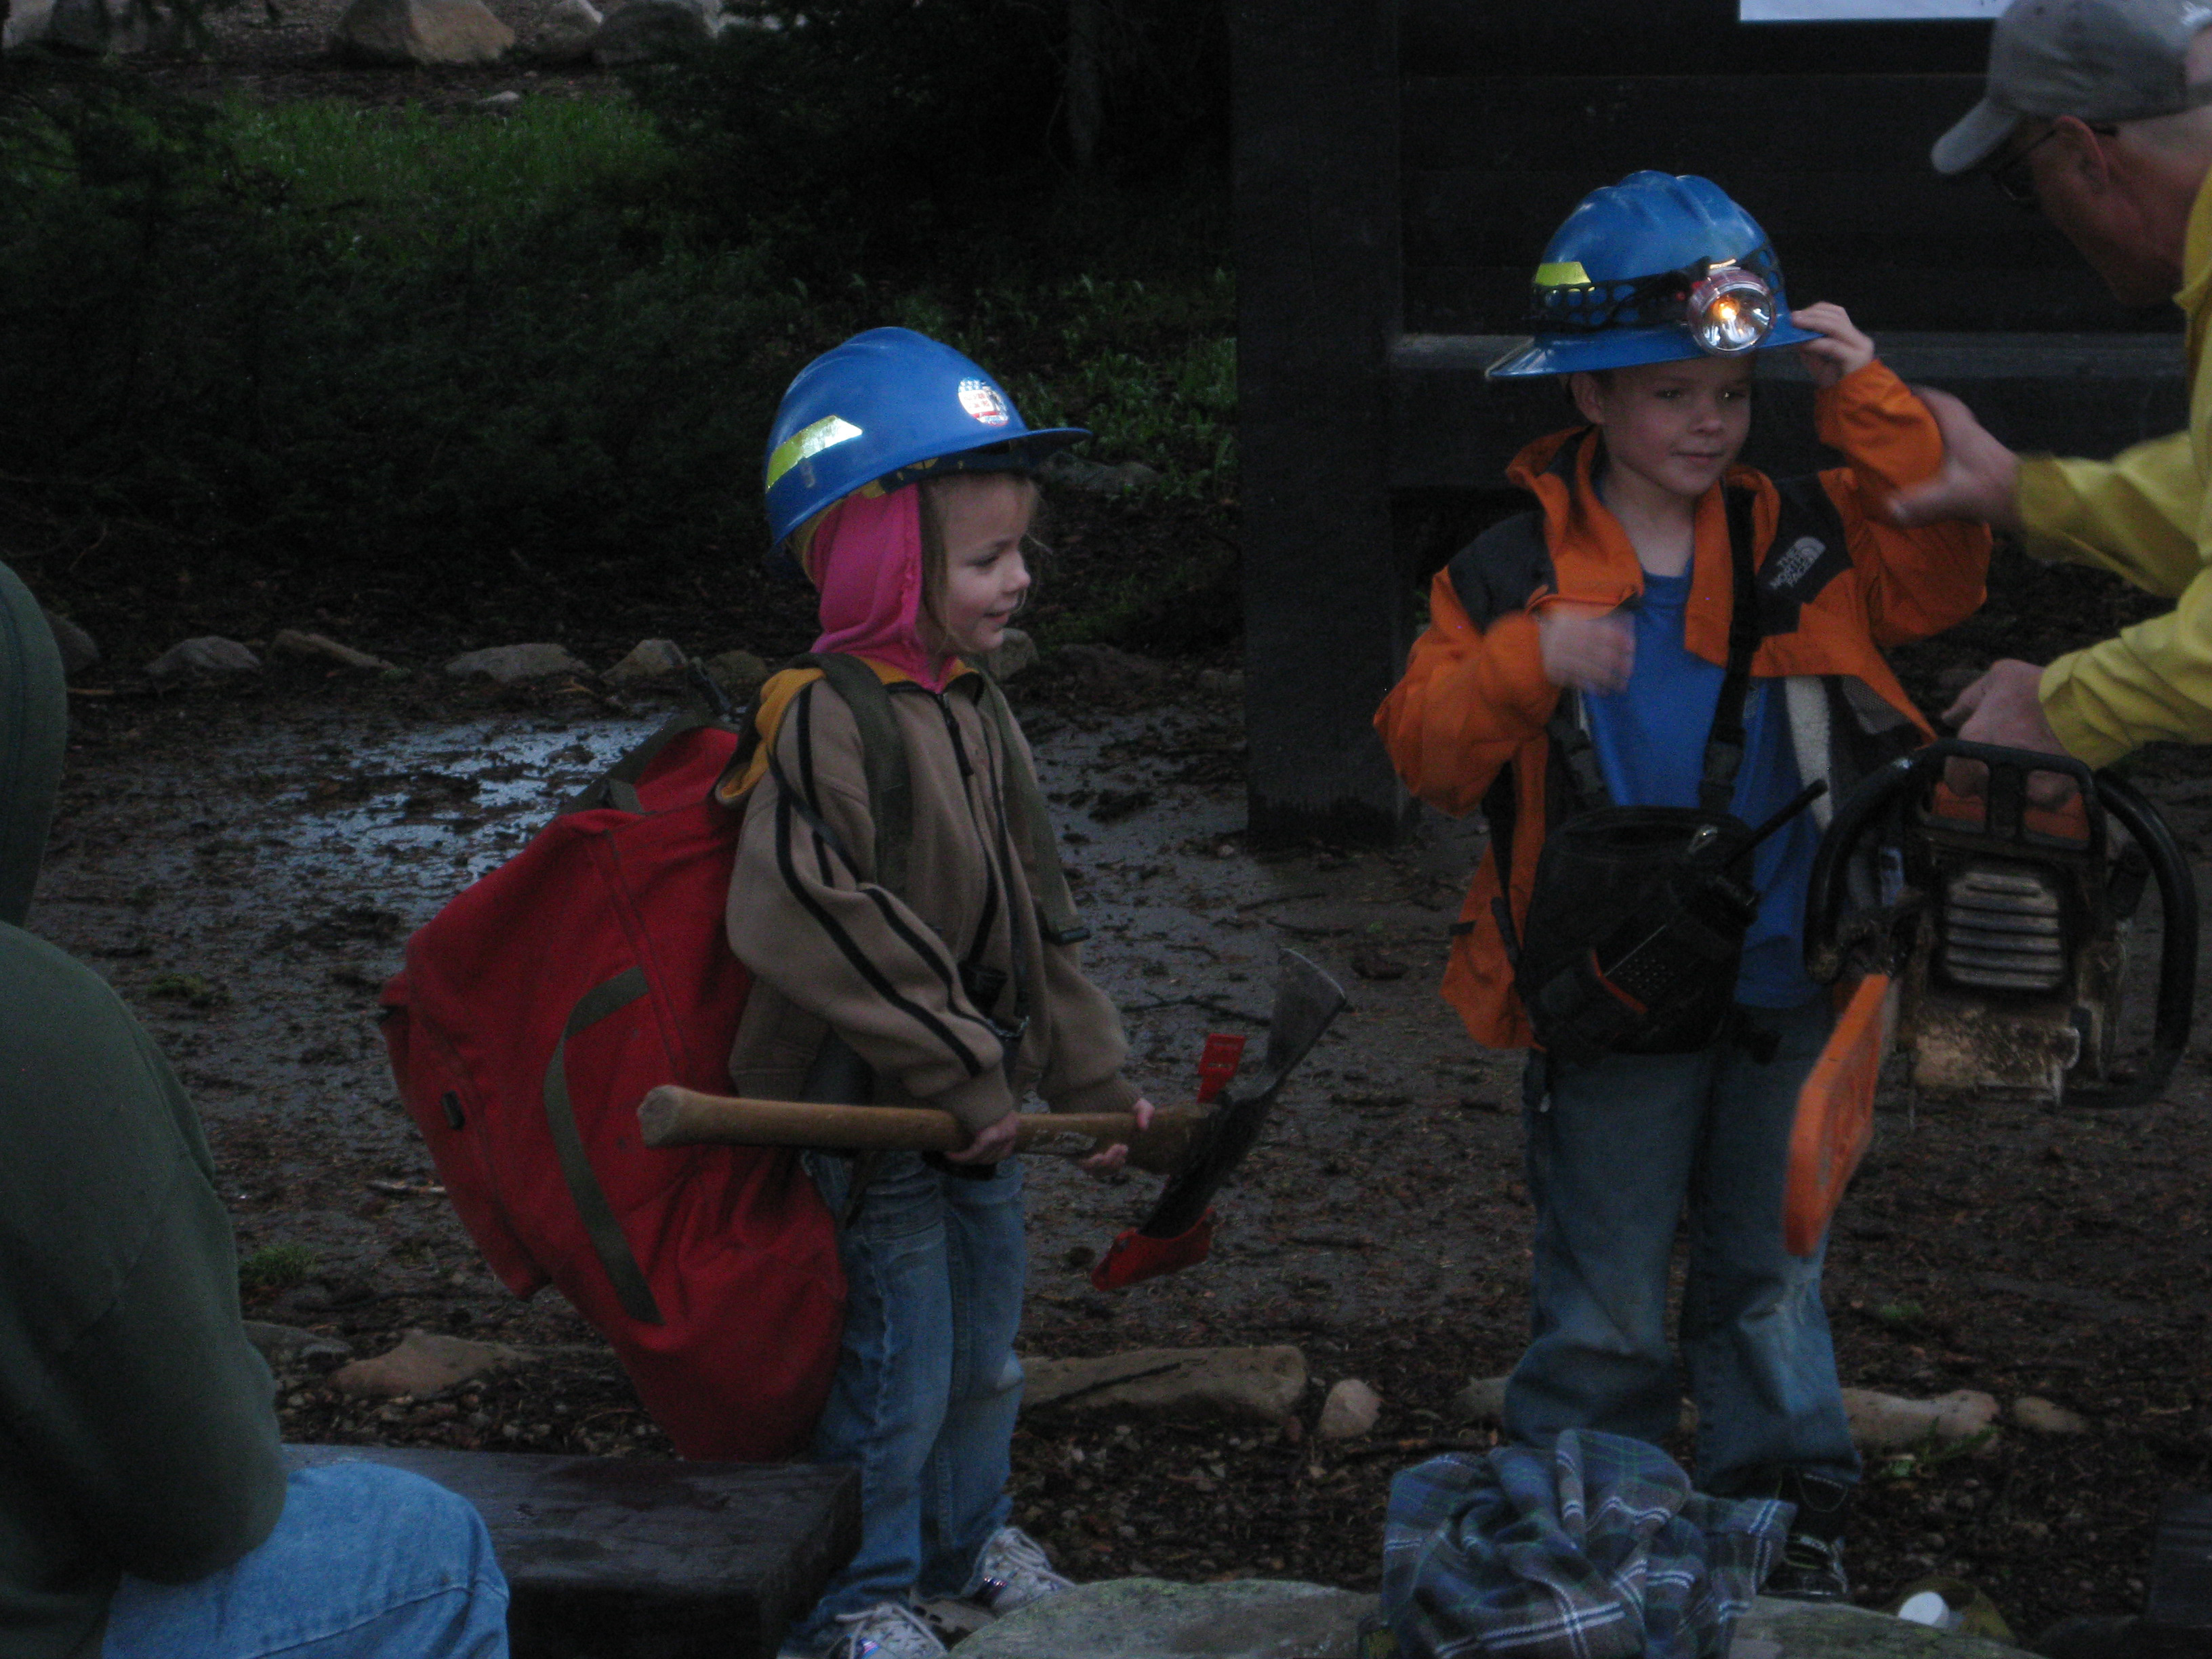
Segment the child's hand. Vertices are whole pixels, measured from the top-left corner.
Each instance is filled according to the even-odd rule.
[[[1079,1161],[1079,1167],[1096,1175],[1105,1176],[1116,1172],[1125,1165],[1129,1149],[1125,1143],[1116,1143]],[[1139,1133],[1150,1127],[1155,1109],[1150,1100],[1140,1097],[1131,1109]]]
[[[1842,307],[1822,301],[1792,313],[1790,319],[1796,326],[1823,336],[1822,339],[1799,345],[1799,356],[1816,387],[1826,389],[1873,361],[1875,354],[1874,342],[1854,325]]]
[[[961,1164],[994,1164],[1003,1159],[1012,1152],[1019,1125],[1018,1110],[1010,1110],[998,1121],[978,1132],[965,1148],[944,1154],[948,1162]]]
[[[1540,653],[1544,677],[1556,687],[1605,694],[1621,690],[1627,683],[1634,660],[1634,634],[1629,620],[1615,612],[1588,605],[1553,603],[1538,612]]]

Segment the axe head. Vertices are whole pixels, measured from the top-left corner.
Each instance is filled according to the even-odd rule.
[[[1150,1216],[1136,1231],[1123,1234],[1094,1270],[1091,1281],[1100,1289],[1117,1288],[1204,1260],[1212,1235],[1211,1200],[1256,1143],[1280,1085],[1345,1006],[1346,995],[1338,983],[1301,954],[1285,950],[1279,957],[1279,978],[1264,1055],[1257,1075],[1230,1083],[1198,1131],[1186,1165],[1169,1180]]]

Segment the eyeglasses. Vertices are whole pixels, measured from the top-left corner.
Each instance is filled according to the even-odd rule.
[[[2040,203],[2027,160],[2035,149],[2062,129],[2055,122],[2036,138],[1986,169],[1987,175],[2005,199],[2027,212],[2039,212]],[[2111,124],[2082,123],[2091,133],[2106,137],[2117,137],[2118,127]]]

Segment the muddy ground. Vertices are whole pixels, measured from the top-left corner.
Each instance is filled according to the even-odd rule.
[[[1371,1587],[1389,1476],[1436,1446],[1486,1444],[1449,1411],[1462,1382],[1508,1370],[1523,1338],[1528,1230],[1515,1066],[1474,1050],[1433,988],[1479,832],[1431,819],[1400,850],[1255,852],[1244,842],[1240,708],[1186,663],[1141,696],[1037,673],[1015,685],[1097,937],[1089,960],[1127,1015],[1139,1077],[1157,1099],[1184,1097],[1207,1030],[1258,1031],[1276,950],[1294,945],[1343,979],[1353,1006],[1314,1054],[1232,1193],[1212,1262],[1114,1297],[1091,1289],[1083,1267],[1148,1205],[1149,1180],[1098,1184],[1060,1165],[1034,1166],[1027,1350],[1062,1355],[1153,1344],[1297,1343],[1312,1364],[1308,1422],[1330,1381],[1364,1377],[1386,1400],[1376,1436],[1324,1447],[1304,1434],[1105,1423],[1070,1430],[1026,1424],[1018,1444],[1018,1516],[1076,1576],[1269,1574]],[[667,1455],[592,1333],[552,1293],[518,1304],[497,1287],[441,1198],[384,1066],[373,1006],[408,932],[543,823],[556,802],[658,720],[662,708],[580,685],[523,693],[467,689],[429,671],[393,682],[278,665],[254,682],[159,691],[123,675],[76,695],[70,775],[33,925],[94,963],[125,996],[177,1064],[204,1112],[247,1266],[249,1311],[380,1352],[410,1327],[465,1333],[552,1351],[541,1363],[448,1398],[380,1407],[338,1403],[307,1374],[290,1378],[283,1411],[290,1438]],[[1970,1455],[1895,1459],[1872,1470],[1851,1555],[1865,1601],[1936,1570],[1979,1583],[2024,1633],[2068,1611],[2138,1608],[2159,1495],[2212,1482],[2212,1378],[2207,1368],[2206,1060],[2193,1051],[2160,1104],[2094,1117],[2019,1108],[1893,1110],[1839,1219],[1827,1279],[1845,1382],[1922,1396],[1964,1387],[2047,1396],[2088,1418],[2082,1435],[2045,1438],[2009,1430]],[[2175,750],[2137,768],[2195,857],[2212,856],[2212,762]],[[1959,662],[1932,655],[1910,665],[1926,691]]]

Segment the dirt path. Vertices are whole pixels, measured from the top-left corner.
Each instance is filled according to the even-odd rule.
[[[1401,852],[1257,857],[1242,843],[1241,722],[1229,696],[1201,695],[1183,673],[1150,707],[1101,714],[1081,688],[1041,679],[1018,687],[1097,939],[1090,960],[1127,1014],[1141,1081],[1161,1099],[1184,1097],[1206,1030],[1258,1030],[1275,950],[1294,945],[1344,980],[1354,1006],[1312,1059],[1235,1191],[1212,1264],[1113,1297],[1091,1291],[1082,1268],[1149,1201],[1149,1182],[1093,1183],[1058,1165],[1035,1169],[1027,1346],[1040,1352],[1089,1352],[1154,1343],[1297,1342],[1317,1380],[1364,1376],[1387,1400],[1378,1436],[1345,1449],[1273,1436],[1133,1424],[1022,1434],[1018,1516],[1084,1577],[1146,1570],[1185,1577],[1260,1571],[1370,1586],[1388,1477],[1435,1443],[1462,1441],[1448,1402],[1463,1381],[1508,1370],[1524,1335],[1528,1206],[1520,1166],[1516,1067],[1474,1051],[1432,990],[1475,839],[1465,827],[1433,825]],[[592,1335],[551,1295],[517,1305],[495,1285],[441,1200],[375,1190],[433,1178],[384,1071],[373,1003],[405,935],[462,883],[514,848],[562,796],[658,719],[580,695],[494,696],[421,681],[371,690],[295,670],[263,685],[76,700],[79,727],[34,925],[106,975],[174,1058],[205,1115],[246,1255],[293,1246],[313,1258],[301,1282],[254,1290],[252,1311],[380,1350],[407,1327],[469,1332],[562,1351],[552,1361],[441,1401],[342,1407],[302,1377],[285,1407],[289,1436],[665,1455]],[[1869,1483],[1853,1562],[1870,1600],[1937,1569],[1981,1583],[2024,1633],[2065,1611],[2137,1607],[2157,1495],[2212,1480],[2205,1060],[2193,1053],[2163,1104],[2089,1120],[2005,1107],[1884,1116],[1880,1146],[1840,1218],[1828,1279],[1846,1382],[1923,1395],[1960,1387],[2049,1396],[2092,1419],[2083,1436],[2043,1439],[2009,1431],[1977,1456],[1885,1465]],[[2167,755],[2137,772],[2196,855],[2212,830],[2212,769]]]

